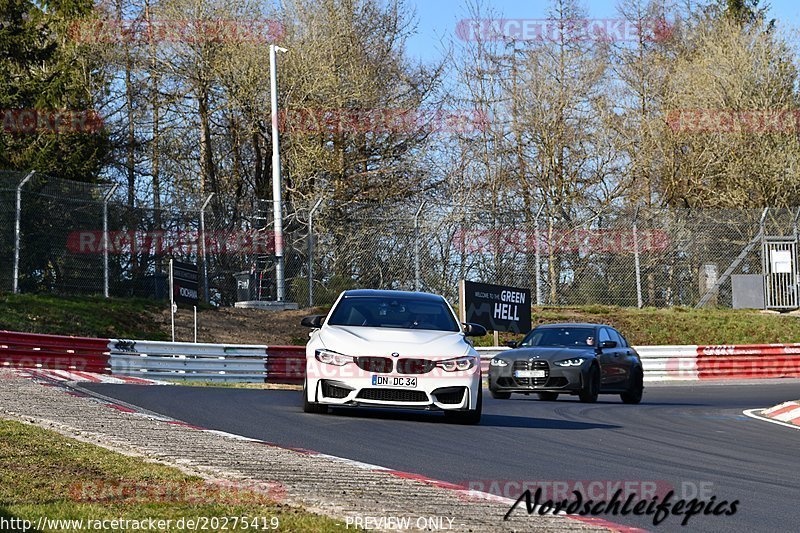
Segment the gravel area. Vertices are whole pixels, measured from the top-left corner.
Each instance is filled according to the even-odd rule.
[[[59,433],[130,455],[135,455],[178,467],[211,480],[234,480],[251,487],[270,486],[269,495],[279,494],[282,503],[304,507],[310,511],[334,517],[346,524],[347,517],[374,520],[384,517],[411,517],[411,525],[428,523],[419,517],[441,517],[444,526],[456,531],[566,531],[607,529],[561,516],[527,516],[522,508],[517,510],[511,520],[504,522],[503,517],[510,506],[504,502],[493,502],[418,480],[404,478],[347,461],[300,451],[291,450],[209,431],[203,431],[144,414],[111,408],[98,398],[78,396],[63,387],[39,383],[14,371],[0,369],[0,417],[32,423]],[[282,490],[274,490],[277,483]]]

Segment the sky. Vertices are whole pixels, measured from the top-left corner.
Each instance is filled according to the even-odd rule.
[[[406,0],[408,7],[416,11],[417,33],[408,39],[408,52],[410,56],[427,62],[439,59],[446,48],[440,41],[448,42],[454,35],[459,20],[469,18],[466,8],[466,0]],[[549,0],[483,0],[486,6],[491,6],[494,11],[509,19],[541,19],[546,17]],[[780,25],[789,28],[800,28],[800,0],[767,0],[766,4],[770,6],[770,16],[778,21]],[[613,18],[617,16],[616,6],[619,0],[584,0],[583,4],[588,10],[589,18]]]

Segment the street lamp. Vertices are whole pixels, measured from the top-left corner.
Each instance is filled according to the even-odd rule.
[[[276,264],[276,300],[280,302],[285,301],[285,279],[283,242],[281,169],[279,145],[278,110],[277,77],[277,60],[276,55],[277,51],[286,52],[286,49],[275,45],[270,45],[270,77],[271,99],[272,153],[274,235]]]

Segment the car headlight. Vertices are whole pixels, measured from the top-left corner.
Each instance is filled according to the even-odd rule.
[[[508,366],[508,362],[504,360],[500,359],[493,358],[490,362],[490,366],[499,367],[504,367]]]
[[[315,358],[322,363],[338,366],[343,366],[354,361],[353,357],[341,354],[325,349],[319,349],[315,351]]]
[[[555,366],[566,367],[577,367],[582,365],[585,360],[584,358],[575,358],[554,362]]]
[[[461,357],[437,362],[437,366],[448,372],[461,371],[466,371],[476,366],[477,358],[472,356],[464,356],[466,357]]]

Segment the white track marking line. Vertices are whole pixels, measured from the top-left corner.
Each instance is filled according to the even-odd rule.
[[[742,411],[744,415],[754,419],[760,420],[776,424],[800,431],[800,426],[795,425],[784,422],[756,414],[756,412],[763,412],[765,409],[750,409]]]

